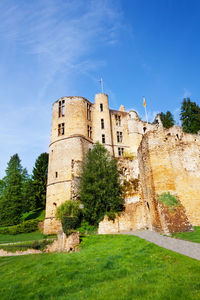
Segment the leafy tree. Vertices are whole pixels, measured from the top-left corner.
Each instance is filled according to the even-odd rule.
[[[18,154],[16,154],[11,157],[6,170],[6,175],[3,180],[5,182],[0,202],[0,224],[3,225],[14,225],[18,223],[19,223],[22,211],[23,201],[22,189],[23,179],[23,171]]]
[[[40,154],[35,163],[33,170],[32,182],[29,182],[29,185],[33,184],[34,195],[32,199],[31,198],[32,205],[32,209],[39,208],[45,208],[46,198],[47,175],[48,173],[48,153],[43,153],[41,154]]]
[[[167,129],[171,127],[175,124],[174,118],[171,112],[169,111],[168,111],[165,113],[162,112],[156,116],[158,116],[159,115],[162,123],[163,127],[167,128]],[[156,117],[153,123],[154,125],[156,122]]]
[[[182,104],[181,109],[180,118],[182,122],[182,130],[188,133],[192,133],[196,134],[200,129],[200,108],[196,103],[191,101],[190,98],[184,98]]]
[[[5,188],[6,183],[5,182],[2,178],[0,181],[0,198],[2,196]]]
[[[123,209],[123,201],[121,195],[121,188],[119,183],[119,179],[116,160],[110,156],[109,152],[104,148],[101,144],[97,143],[92,150],[88,151],[83,167],[82,174],[79,187],[79,195],[80,199],[84,206],[83,210],[83,214],[86,221],[88,221],[90,225],[96,225],[103,219],[105,214],[112,216]]]

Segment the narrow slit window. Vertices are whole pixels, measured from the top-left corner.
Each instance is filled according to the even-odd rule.
[[[57,179],[58,175],[58,172],[55,172],[55,176]]]
[[[87,103],[87,120],[91,120],[91,104]]]
[[[65,116],[65,100],[61,100],[60,102],[59,100],[59,105],[58,116],[61,117]]]
[[[100,106],[100,110],[102,113],[103,109],[103,104],[101,102]]]
[[[105,144],[105,134],[102,134],[102,143]]]
[[[104,129],[104,119],[101,119],[101,129]]]
[[[91,138],[92,136],[92,127],[88,125],[88,137]]]

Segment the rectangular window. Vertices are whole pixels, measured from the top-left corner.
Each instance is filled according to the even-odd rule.
[[[100,110],[102,113],[103,109],[103,104],[101,102],[100,106]]]
[[[55,172],[55,176],[57,179],[58,175],[58,172]]]
[[[101,119],[101,129],[104,129],[104,119]]]
[[[88,125],[88,137],[91,138],[92,136],[92,127]]]
[[[91,120],[91,104],[87,103],[87,120]]]
[[[105,134],[102,134],[102,143],[105,144]]]
[[[61,100],[60,102],[59,100],[59,109],[58,116],[61,117],[65,116],[65,100]]]
[[[123,156],[124,154],[124,148],[118,148],[118,154],[119,156]]]
[[[62,124],[58,124],[58,136],[64,135],[64,123],[60,123]]]
[[[116,125],[117,126],[121,126],[121,116],[119,115],[115,115]]]
[[[117,141],[118,143],[122,143],[123,137],[123,136],[122,132],[117,131]]]

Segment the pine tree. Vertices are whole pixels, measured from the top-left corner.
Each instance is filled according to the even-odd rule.
[[[188,133],[192,133],[196,134],[200,129],[200,108],[196,103],[191,101],[190,98],[184,98],[182,103],[180,116],[181,116],[180,118],[182,122],[182,127],[183,131]]]
[[[16,154],[11,157],[6,170],[6,175],[3,180],[5,183],[1,197],[0,204],[0,224],[3,225],[14,225],[20,222],[21,212],[22,214],[23,198],[22,192],[23,176],[23,172],[22,168],[18,154]]]
[[[46,200],[46,188],[47,184],[48,164],[48,153],[42,153],[37,159],[34,166],[33,171],[32,181],[33,185],[34,195],[31,201],[32,201],[32,209],[41,208],[45,208]],[[28,183],[31,184],[31,183],[32,182]]]
[[[123,203],[121,195],[121,186],[120,188],[117,166],[115,159],[111,157],[109,153],[101,144],[97,143],[92,150],[88,151],[83,167],[80,183],[79,190],[79,195],[80,199],[84,206],[83,210],[84,218],[92,225],[96,225],[103,219],[105,214],[107,213],[111,215],[122,210],[123,208]]]

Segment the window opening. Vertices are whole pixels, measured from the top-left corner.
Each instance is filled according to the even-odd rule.
[[[87,120],[91,120],[91,104],[87,103]]]
[[[65,100],[61,100],[60,102],[59,100],[59,114],[58,112],[59,116],[60,117],[66,116],[65,115]]]
[[[91,138],[92,134],[92,127],[88,125],[88,137]]]
[[[121,116],[119,115],[115,115],[116,125],[117,126],[121,126]]]
[[[101,129],[104,129],[104,119],[101,119]]]
[[[122,132],[117,131],[117,141],[118,143],[122,143],[123,137],[123,136]]]
[[[118,154],[119,156],[123,156],[124,154],[124,148],[118,148]]]
[[[55,172],[55,176],[57,179],[58,175],[58,172]]]
[[[62,124],[58,124],[58,136],[64,135],[65,130],[64,127],[64,123],[60,123]]]
[[[100,110],[102,113],[103,109],[103,104],[101,102],[100,106]]]
[[[146,130],[146,127],[143,127],[143,131],[145,134]]]
[[[105,134],[102,134],[102,143],[105,144]]]

